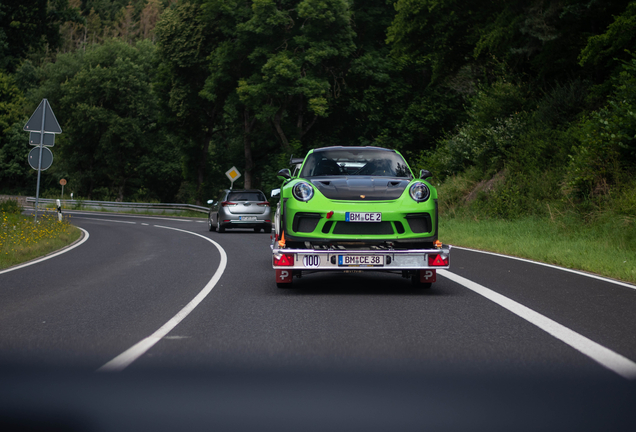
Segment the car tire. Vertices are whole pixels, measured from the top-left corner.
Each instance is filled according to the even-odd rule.
[[[209,214],[208,219],[208,227],[209,231],[214,231],[215,229],[215,228],[212,223],[211,217]]]
[[[268,225],[264,227],[264,232],[267,233],[271,233],[272,231],[272,229],[271,224],[268,224]]]
[[[217,220],[216,231],[219,233],[223,233],[225,232],[225,228],[221,226],[221,224],[217,215]]]

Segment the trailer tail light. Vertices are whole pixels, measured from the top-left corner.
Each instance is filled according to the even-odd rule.
[[[273,262],[274,266],[293,266],[294,264],[294,255],[292,254],[282,254],[278,253],[280,254],[275,254],[273,257]]]
[[[230,206],[234,206],[238,204],[239,203],[227,201],[220,202],[222,207]]]
[[[449,265],[449,256],[446,254],[429,254],[428,257],[428,265],[432,267],[436,267],[447,266]]]

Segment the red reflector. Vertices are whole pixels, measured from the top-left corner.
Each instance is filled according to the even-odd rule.
[[[333,216],[334,212],[332,211],[331,211],[327,213],[326,218],[329,219]]]
[[[280,254],[278,255],[274,255],[274,266],[293,266],[294,264],[294,256],[291,254]]]
[[[428,262],[429,266],[447,266],[449,262],[448,257],[449,256],[443,257],[439,254],[429,254],[428,257]]]

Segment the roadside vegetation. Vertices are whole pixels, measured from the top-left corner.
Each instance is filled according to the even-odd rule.
[[[443,242],[448,244],[519,257],[592,273],[636,284],[636,252],[632,246],[635,239],[633,229],[627,233],[623,230],[625,221],[611,218],[587,224],[581,224],[564,216],[558,216],[553,219],[530,217],[510,221],[499,219],[484,219],[449,217],[442,217],[440,224],[440,237]]]
[[[4,269],[50,253],[70,244],[79,238],[81,234],[80,230],[70,224],[68,218],[59,223],[56,213],[46,213],[39,216],[36,224],[32,216],[26,216],[21,214],[22,209],[15,200],[8,200],[0,203],[0,269]]]

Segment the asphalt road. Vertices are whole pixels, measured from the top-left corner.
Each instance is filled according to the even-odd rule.
[[[85,243],[51,259],[0,274],[0,367],[0,382],[10,383],[0,395],[0,424],[21,424],[25,417],[6,414],[8,409],[43,407],[42,425],[50,425],[53,398],[63,407],[82,406],[85,423],[71,423],[71,429],[85,430],[96,421],[107,431],[123,427],[98,400],[79,397],[89,388],[103,399],[119,400],[118,411],[129,413],[125,424],[148,428],[148,416],[126,412],[139,399],[164,394],[151,406],[138,407],[137,412],[152,411],[156,429],[184,421],[172,397],[153,389],[157,382],[183,395],[193,428],[211,424],[206,410],[195,408],[207,398],[224,409],[212,418],[237,429],[260,426],[264,418],[273,418],[272,429],[306,427],[309,418],[318,431],[338,423],[344,429],[380,430],[401,423],[401,429],[421,430],[424,425],[451,430],[510,430],[632,430],[636,417],[628,408],[636,402],[636,287],[518,260],[456,248],[452,250],[451,271],[438,273],[438,282],[429,290],[418,290],[400,276],[379,273],[345,274],[310,274],[294,281],[294,290],[277,289],[271,267],[270,235],[243,230],[209,233],[203,220],[82,213],[70,213],[73,223],[89,233]],[[251,417],[222,395],[234,394],[241,387],[240,397],[250,396]],[[60,382],[66,390],[54,398]],[[332,414],[318,415],[316,406]]]

